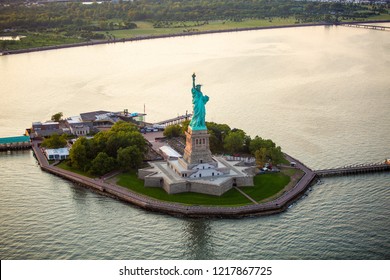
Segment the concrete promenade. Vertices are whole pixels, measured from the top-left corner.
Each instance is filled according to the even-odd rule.
[[[297,163],[297,167],[303,170],[305,174],[293,189],[285,193],[275,200],[266,203],[258,204],[252,204],[244,206],[235,207],[199,206],[189,206],[177,203],[173,203],[161,201],[136,193],[115,184],[109,183],[103,179],[91,178],[84,176],[50,165],[38,145],[38,142],[33,142],[32,148],[42,170],[51,173],[69,180],[75,183],[85,186],[103,194],[114,197],[142,208],[148,210],[166,213],[176,216],[199,217],[214,217],[233,218],[249,216],[264,215],[278,213],[284,211],[291,203],[302,195],[314,180],[316,175],[313,171],[302,164],[297,160],[289,156],[288,159]]]

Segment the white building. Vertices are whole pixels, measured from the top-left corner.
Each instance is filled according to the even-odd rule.
[[[169,146],[165,145],[159,148],[160,151],[163,155],[164,159],[169,160],[181,158],[182,156],[172,148]]]
[[[57,149],[45,149],[44,152],[48,160],[62,160],[67,159],[69,155],[69,151],[68,148],[59,148]]]

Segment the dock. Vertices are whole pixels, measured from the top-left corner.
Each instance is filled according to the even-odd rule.
[[[31,147],[30,136],[14,136],[12,137],[6,137],[0,138],[0,151],[23,150],[31,149]]]
[[[358,164],[347,166],[336,168],[317,170],[315,171],[316,175],[322,177],[339,176],[354,175],[359,174],[374,173],[379,172],[390,171],[390,165],[385,162],[381,163],[374,163],[362,164]]]
[[[358,28],[370,29],[375,30],[386,31],[390,31],[390,27],[384,26],[373,25],[367,24],[350,23],[346,23],[344,24],[339,24],[342,26]]]
[[[170,125],[179,124],[187,120],[190,120],[192,116],[192,114],[187,114],[179,116],[178,116],[174,118],[168,119],[154,124],[157,125],[163,126],[165,127]]]

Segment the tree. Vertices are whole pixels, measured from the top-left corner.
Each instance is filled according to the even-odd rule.
[[[92,139],[80,138],[74,143],[69,156],[70,162],[73,167],[98,175],[104,174],[112,170],[117,167],[117,161],[119,161],[119,166],[124,169],[135,168],[141,164],[146,150],[146,143],[144,138],[142,135],[134,125],[121,121],[114,124],[110,130],[97,133]]]
[[[137,127],[133,124],[123,121],[118,121],[113,125],[109,131],[109,133],[115,133],[120,131],[127,132],[131,132],[138,131]]]
[[[183,121],[181,124],[182,129],[182,133],[185,134],[185,133],[188,129],[188,128],[190,121],[191,120],[186,119],[188,120]]]
[[[268,147],[262,147],[255,151],[255,153],[256,163],[261,167],[265,165],[265,163],[272,162],[274,165],[282,163],[284,159],[284,156],[279,145],[278,147],[272,147],[266,148]]]
[[[276,145],[272,140],[268,139],[264,139],[258,136],[257,136],[249,142],[249,150],[252,155],[255,155],[255,152],[261,148],[263,147],[268,149],[277,147],[276,146]]]
[[[58,122],[62,119],[63,115],[63,113],[61,112],[59,112],[51,116],[51,120],[57,122]]]
[[[176,137],[177,137],[183,134],[182,127],[178,124],[174,125],[170,125],[165,128],[163,134],[164,136],[169,138]]]
[[[69,153],[69,157],[72,167],[85,171],[88,171],[89,167],[89,163],[88,165],[89,159],[87,158],[87,154],[85,145],[84,145],[87,140],[85,137],[81,137],[73,144],[71,148]]]
[[[219,124],[212,122],[206,122],[206,124],[208,131],[210,135],[210,150],[214,153],[220,152],[224,151],[224,138],[230,133],[231,129],[228,125],[224,124]]]
[[[108,137],[109,136],[107,132],[99,132],[90,140],[89,141],[91,142],[90,147],[91,151],[90,158],[94,158],[100,151],[105,151],[106,149]]]
[[[235,131],[231,131],[225,138],[224,141],[224,148],[231,153],[236,153],[242,151],[245,139],[245,134],[243,131],[239,130]]]
[[[268,153],[267,154],[267,149],[263,147],[258,150],[255,151],[255,156],[257,165],[261,167],[263,167],[267,161],[267,157]]]
[[[104,151],[110,156],[114,158],[117,158],[117,153],[120,148],[124,148],[130,146],[136,146],[143,154],[146,150],[146,143],[144,138],[137,128],[132,124],[121,121],[114,124],[110,130],[103,134],[107,134],[103,137],[106,138]]]
[[[215,135],[214,131],[210,130],[208,132],[210,136],[209,139],[209,143],[210,151],[214,154],[222,151],[223,149],[223,145],[222,141],[219,140]]]
[[[269,157],[273,164],[278,164],[282,163],[284,159],[284,155],[281,150],[281,147],[279,146],[271,148],[270,147],[269,156]]]
[[[51,149],[55,149],[65,147],[67,143],[66,136],[65,134],[61,135],[61,136],[56,133],[49,137],[43,140],[43,141],[41,144],[42,147],[50,148]]]
[[[99,175],[103,175],[106,174],[115,169],[116,165],[116,161],[114,158],[110,157],[104,152],[100,152],[96,157],[96,158],[92,160],[90,171],[93,174]]]
[[[137,146],[130,146],[128,147],[119,149],[117,155],[117,162],[119,167],[123,170],[127,171],[131,169],[135,169],[141,166],[141,165],[143,161],[143,154]]]

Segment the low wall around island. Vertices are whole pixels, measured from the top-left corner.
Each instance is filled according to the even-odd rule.
[[[112,197],[139,207],[146,210],[169,214],[177,217],[210,218],[239,218],[251,216],[255,216],[275,214],[285,211],[290,204],[301,197],[310,185],[314,182],[316,177],[315,173],[306,173],[293,189],[283,195],[275,200],[260,204],[254,204],[243,206],[231,207],[188,205],[157,200],[134,192],[114,184],[108,183],[102,180],[90,178],[49,165],[46,159],[37,144],[33,144],[33,150],[36,157],[42,170],[63,178],[79,185],[84,186],[101,194]],[[194,184],[198,188],[205,187],[200,184]]]

